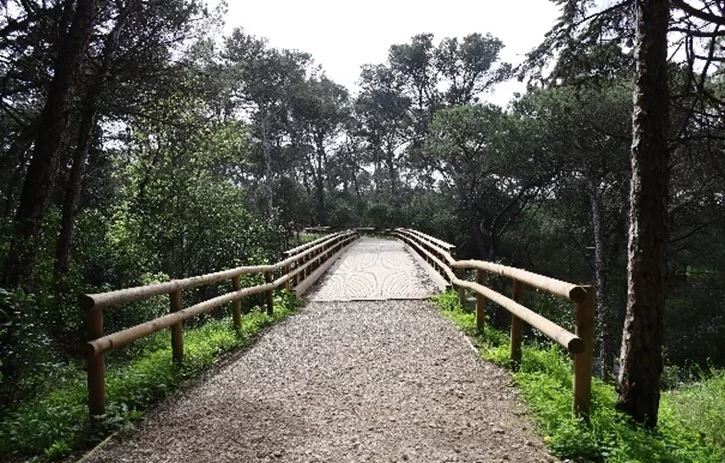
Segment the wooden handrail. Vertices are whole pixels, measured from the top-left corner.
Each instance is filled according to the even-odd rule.
[[[249,266],[238,267],[233,269],[159,283],[94,294],[80,295],[80,305],[85,311],[101,307],[105,308],[146,299],[150,297],[162,295],[175,291],[193,288],[231,279],[244,274],[252,274],[278,271],[280,268],[299,261],[333,241],[345,236],[355,235],[355,232],[341,232],[325,237],[324,241],[302,252],[273,265]]]
[[[525,322],[565,348],[574,356],[573,407],[575,414],[588,417],[591,401],[591,377],[594,337],[594,292],[593,287],[573,284],[517,268],[489,262],[474,260],[457,261],[454,256],[456,251],[454,246],[414,230],[398,228],[392,232],[428,260],[428,264],[437,266],[439,272],[453,285],[459,288],[459,297],[462,303],[466,300],[463,291],[467,289],[476,293],[476,325],[479,330],[483,329],[485,299],[491,300],[512,314],[511,339],[511,360],[516,368],[521,360],[521,344],[522,322]],[[576,333],[571,332],[522,305],[519,301],[523,294],[524,284],[576,303],[576,315],[575,319]],[[483,285],[485,271],[509,278],[513,281],[513,300]],[[454,269],[461,271],[468,269],[476,269],[476,283],[468,281],[457,275]]]
[[[568,331],[562,327],[509,298],[491,289],[479,284],[459,279],[455,279],[454,284],[471,290],[483,296],[489,300],[499,305],[511,313],[535,328],[559,344],[573,354],[578,354],[584,351],[584,345],[582,339],[578,336]]]
[[[584,286],[573,284],[517,268],[484,261],[472,260],[467,260],[463,261],[457,261],[452,264],[453,268],[474,269],[479,269],[517,280],[528,285],[548,292],[556,296],[564,298],[574,302],[581,302],[586,296],[586,291]]]
[[[199,315],[226,303],[248,296],[261,293],[276,288],[275,283],[269,283],[239,290],[234,292],[219,296],[141,324],[102,337],[88,342],[82,346],[82,356],[90,358],[115,348],[121,347],[141,338]]]
[[[241,298],[255,294],[266,293],[267,314],[273,314],[273,291],[281,286],[289,287],[291,281],[297,281],[298,292],[304,291],[322,272],[330,259],[342,253],[358,236],[355,230],[335,233],[278,263],[273,265],[243,267],[156,284],[81,296],[80,304],[85,313],[85,325],[89,341],[81,346],[81,353],[87,360],[89,407],[92,416],[103,414],[105,410],[104,352],[120,347],[158,331],[168,328],[172,329],[172,353],[175,362],[183,358],[183,321],[214,309],[226,303],[233,302],[232,312],[235,326],[239,328],[241,321]],[[160,317],[108,335],[103,334],[103,313],[105,308],[144,299],[168,293],[170,300],[170,313]],[[181,290],[219,282],[225,280],[232,281],[233,291],[185,308],[181,306]],[[240,288],[240,274],[264,273],[265,283],[244,289]],[[281,269],[283,274],[273,281],[273,274]]]
[[[438,265],[439,268],[444,272],[446,279],[450,282],[457,278],[455,276],[451,269],[437,257],[428,250],[423,246],[413,239],[411,239],[408,235],[397,232],[395,233],[407,243],[415,247],[418,251]]]
[[[334,227],[328,226],[319,226],[315,227],[307,227],[303,228],[303,231],[307,232],[316,233],[328,233],[332,231]]]
[[[449,252],[457,247],[456,246],[416,230],[402,228],[404,229],[400,229],[416,235],[421,238],[433,243]]]
[[[357,235],[356,231],[351,231],[347,232],[341,232],[334,234],[333,238],[310,248],[298,254],[291,256],[276,264],[275,269],[283,268],[293,263],[297,263],[305,258],[329,245],[330,243],[343,238]]]
[[[160,283],[123,289],[102,293],[80,295],[80,304],[83,309],[87,310],[110,307],[122,304],[141,300],[156,296],[167,294],[174,291],[193,288],[231,279],[244,274],[260,273],[277,270],[274,265],[265,265],[261,266],[241,267],[228,270]]]
[[[282,255],[289,256],[296,254],[306,249],[322,242],[327,241],[338,233],[333,233],[335,234],[326,235],[311,241],[282,252]]]
[[[436,253],[450,265],[451,265],[456,261],[451,252],[455,249],[449,248],[444,248],[426,238],[422,237],[410,230],[404,229],[396,229],[395,232],[403,235],[415,241],[420,243]]]

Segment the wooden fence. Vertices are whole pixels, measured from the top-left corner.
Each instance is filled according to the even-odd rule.
[[[393,235],[401,239],[417,252],[453,286],[458,287],[460,301],[465,304],[465,290],[472,290],[476,295],[476,328],[483,331],[485,316],[485,301],[489,300],[497,304],[511,313],[511,359],[516,367],[520,362],[522,353],[521,349],[523,321],[558,343],[574,356],[573,401],[573,410],[577,415],[588,416],[590,408],[592,364],[594,337],[594,287],[572,284],[516,268],[477,260],[456,260],[456,248],[452,245],[415,230],[398,228],[393,231]],[[575,303],[575,334],[569,331],[520,304],[526,285],[545,291],[551,294]],[[512,297],[509,298],[483,285],[486,272],[492,273],[511,279],[513,284]],[[463,273],[468,269],[476,270],[476,282],[467,281]]]
[[[231,301],[234,326],[239,327],[241,323],[241,298],[266,292],[266,309],[269,314],[273,313],[273,291],[278,288],[294,289],[299,295],[307,290],[359,235],[356,231],[345,231],[331,234],[285,252],[283,260],[273,265],[240,267],[228,270],[161,283],[96,294],[81,295],[80,305],[85,314],[85,327],[88,340],[82,347],[81,352],[87,360],[89,407],[91,415],[102,415],[105,410],[105,380],[104,353],[166,328],[171,328],[172,357],[176,362],[183,358],[183,321],[207,312]],[[142,300],[161,295],[169,295],[170,314],[111,334],[104,335],[103,313],[105,309],[121,304]],[[182,290],[223,282],[231,281],[232,292],[208,300],[182,309]],[[241,289],[240,276],[247,274],[264,274],[265,284]]]

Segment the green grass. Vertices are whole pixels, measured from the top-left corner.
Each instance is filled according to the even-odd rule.
[[[624,415],[615,410],[616,393],[614,387],[595,378],[592,385],[592,409],[589,423],[572,416],[572,360],[556,346],[540,346],[525,344],[520,369],[511,373],[525,400],[547,447],[555,456],[581,461],[621,463],[641,462],[686,463],[720,463],[725,461],[725,447],[723,443],[725,412],[725,374],[721,371],[705,381],[663,394],[660,406],[659,427],[654,431],[649,431],[633,423]],[[445,293],[435,299],[444,314],[466,333],[484,358],[506,367],[510,366],[508,358],[510,346],[508,334],[487,327],[484,333],[478,333],[475,327],[475,315],[461,309],[456,293]]]
[[[111,365],[106,372],[107,405],[105,414],[98,420],[88,420],[87,391],[84,372],[78,366],[70,379],[42,399],[21,405],[0,419],[0,458],[41,456],[50,460],[68,455],[72,450],[86,448],[117,430],[130,427],[146,410],[177,389],[183,382],[209,367],[222,353],[248,345],[263,328],[294,313],[301,303],[293,294],[284,292],[275,298],[275,314],[269,317],[264,311],[254,311],[243,316],[241,329],[233,329],[230,317],[211,321],[196,329],[187,329],[184,333],[184,360],[180,363],[172,363],[170,342],[163,343],[169,347],[149,349],[126,364]],[[170,336],[164,332],[156,334],[161,338]],[[150,346],[159,346],[160,342],[150,342]]]
[[[664,393],[665,400],[673,409],[675,418],[685,426],[696,431],[702,440],[713,446],[725,449],[725,370],[717,370],[712,368],[708,371],[696,371],[698,381]]]

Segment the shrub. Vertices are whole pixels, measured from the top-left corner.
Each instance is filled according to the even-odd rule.
[[[21,289],[11,292],[0,288],[0,343],[2,347],[0,354],[0,404],[12,402],[20,397],[36,394],[48,382],[41,373],[52,368],[54,359],[50,348],[51,340],[43,328],[44,314],[34,295],[27,295]]]

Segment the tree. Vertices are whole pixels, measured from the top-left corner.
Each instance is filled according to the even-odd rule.
[[[80,199],[83,176],[88,155],[93,138],[93,131],[96,126],[97,113],[100,99],[117,50],[120,36],[131,10],[138,6],[138,1],[129,1],[118,13],[113,28],[106,38],[100,60],[101,61],[82,105],[82,113],[77,141],[73,151],[71,168],[65,190],[62,212],[61,230],[56,251],[56,261],[54,266],[56,273],[65,273],[68,269],[73,239],[74,227]]]
[[[717,75],[716,64],[722,61],[723,16],[720,2],[713,0],[700,1],[697,8],[682,0],[667,2],[620,0],[604,6],[581,0],[555,0],[562,8],[562,15],[543,43],[530,53],[523,72],[545,84],[574,79],[581,85],[593,82],[599,74],[635,72],[636,83],[633,131],[632,174],[630,197],[630,229],[627,314],[624,329],[618,407],[649,426],[657,424],[660,373],[662,368],[662,348],[667,236],[668,154],[688,151],[685,145],[698,139],[717,142],[719,138],[719,116],[723,103],[714,81]],[[554,73],[543,76],[544,64],[550,62],[555,55],[559,55]],[[718,221],[707,221],[693,228],[692,233],[701,233]],[[673,47],[685,52],[668,54],[668,40]],[[668,133],[670,113],[674,116],[672,129]],[[593,58],[611,56],[617,58],[603,61]]]
[[[398,181],[400,157],[404,148],[413,138],[411,113],[410,115],[411,98],[404,94],[401,79],[389,68],[382,65],[364,67],[361,76],[361,92],[354,104],[356,124],[352,134],[364,139],[367,162],[372,162],[374,167],[375,188],[380,190],[383,184],[387,183],[391,201],[395,201]],[[387,170],[387,179],[382,179],[382,164]]]
[[[140,96],[151,90],[158,99],[170,91],[164,89],[172,75],[178,71],[178,67],[170,66],[168,60],[159,60],[160,56],[168,55],[171,47],[177,47],[203,27],[193,23],[207,16],[195,1],[178,0],[171,2],[157,0],[153,1],[128,0],[123,2],[113,2],[105,5],[103,27],[109,30],[106,35],[98,38],[98,45],[90,47],[84,68],[85,74],[79,86],[76,110],[79,116],[72,129],[76,130],[75,144],[69,142],[70,166],[65,183],[62,207],[61,229],[57,243],[54,269],[56,276],[67,272],[69,268],[76,219],[80,203],[85,170],[92,143],[104,134],[97,121],[102,118],[110,125],[114,123],[125,124],[131,115],[148,110],[143,107]],[[133,85],[133,94],[120,96],[123,92],[120,88]],[[214,17],[207,23],[213,23]]]
[[[33,150],[21,195],[19,207],[15,216],[13,240],[10,253],[6,259],[3,271],[3,284],[7,287],[23,286],[27,290],[33,290],[33,274],[37,258],[38,242],[44,217],[50,200],[50,193],[56,177],[60,152],[66,140],[69,121],[70,109],[78,83],[78,74],[93,31],[98,5],[97,0],[79,0],[75,8],[71,25],[67,31],[62,31],[63,39],[59,44],[60,52],[55,63],[54,75],[48,92],[48,96],[41,115]],[[73,2],[67,0],[65,8],[71,9]]]
[[[430,156],[421,153],[424,141],[429,133],[429,127],[437,111],[476,103],[481,95],[510,75],[511,65],[498,62],[503,43],[492,35],[475,33],[461,38],[445,38],[436,45],[432,34],[417,34],[409,42],[390,46],[387,64],[364,66],[361,76],[362,91],[356,102],[357,129],[353,135],[362,137],[365,141],[365,153],[369,163],[373,166],[376,194],[380,195],[382,185],[389,184],[386,200],[397,207],[401,206],[400,177],[410,174],[420,181],[423,177],[415,170],[431,168]]]
[[[631,86],[620,78],[607,82],[602,80],[598,85],[586,87],[562,86],[530,92],[513,104],[513,115],[519,119],[522,126],[517,139],[527,145],[521,148],[531,151],[546,149],[547,155],[542,157],[543,168],[553,173],[552,192],[556,199],[555,206],[547,213],[553,217],[560,217],[564,225],[562,232],[571,236],[575,243],[574,250],[586,260],[592,270],[598,304],[597,325],[600,369],[603,377],[608,378],[612,373],[614,363],[616,339],[612,321],[619,318],[609,286],[611,278],[622,279],[617,268],[620,260],[625,231],[626,212],[622,206],[626,200],[629,152],[631,143]]]
[[[456,38],[444,38],[437,46],[433,44],[434,34],[419,34],[411,38],[410,43],[398,44],[389,47],[388,67],[402,85],[403,92],[411,99],[410,109],[415,131],[415,138],[411,149],[416,150],[427,133],[427,127],[436,110],[448,106],[455,106],[476,103],[481,94],[491,89],[493,85],[509,77],[511,69],[510,64],[497,62],[504,43],[489,34],[484,35],[476,33],[465,36],[461,42]]]
[[[9,290],[23,289],[37,293],[13,308],[0,307],[0,360],[4,394],[1,400],[11,400],[27,386],[23,381],[39,351],[39,344],[49,342],[48,333],[58,347],[72,345],[78,336],[68,336],[68,326],[81,326],[75,310],[66,310],[85,281],[79,276],[95,273],[86,267],[71,269],[71,251],[77,217],[83,206],[80,194],[86,168],[97,174],[109,164],[101,142],[106,134],[122,132],[132,116],[142,110],[146,91],[153,87],[157,98],[168,85],[172,59],[170,51],[191,30],[201,8],[194,0],[115,1],[107,2],[61,0],[52,2],[28,1],[2,2],[3,17],[0,21],[0,46],[4,59],[0,68],[3,90],[1,125],[11,129],[1,135],[0,163],[3,167],[0,177],[4,197],[0,286]],[[94,190],[85,204],[111,202],[116,179],[106,177],[94,184]],[[49,286],[53,258],[47,250],[56,248],[57,285]],[[35,301],[47,295],[54,300],[53,310]],[[62,227],[56,227],[61,206],[63,210]],[[103,234],[95,223],[96,241]],[[81,260],[91,252],[83,250]],[[65,195],[57,195],[65,187]]]
[[[229,71],[232,75],[232,102],[242,114],[247,114],[254,122],[261,156],[260,169],[257,174],[262,181],[270,213],[274,206],[274,186],[275,178],[280,172],[274,167],[281,154],[277,147],[283,131],[287,128],[286,120],[291,109],[293,99],[298,92],[303,91],[306,74],[311,64],[311,58],[308,54],[295,51],[268,48],[266,41],[246,34],[240,29],[235,29],[230,37],[225,40],[225,46],[222,56]]]
[[[337,138],[349,118],[349,97],[347,89],[323,76],[319,78],[313,77],[307,80],[295,95],[292,101],[291,117],[302,129],[303,139],[311,149],[305,151],[307,162],[306,167],[314,180],[316,204],[316,219],[318,224],[326,224],[325,188],[328,165],[328,158],[331,145],[336,144]]]
[[[467,228],[471,241],[470,249],[477,257],[489,260],[496,260],[499,243],[513,222],[521,213],[529,201],[534,198],[546,176],[526,168],[526,164],[531,164],[531,154],[507,149],[505,141],[511,134],[505,114],[496,106],[467,105],[444,109],[437,112],[430,126],[430,133],[423,144],[422,158],[428,167],[442,177],[441,188],[452,191],[458,202],[458,220]]]
[[[664,310],[667,240],[668,154],[667,142],[669,109],[667,71],[667,30],[670,12],[668,0],[636,0],[636,61],[633,121],[633,138],[631,162],[632,172],[630,191],[630,220],[628,252],[628,296],[620,363],[617,407],[648,427],[655,427],[657,423],[660,393],[660,379],[663,367],[662,350],[664,331]]]

